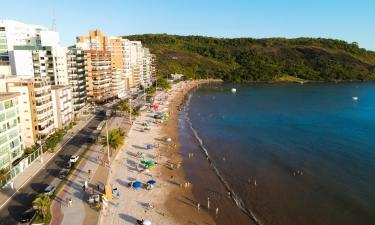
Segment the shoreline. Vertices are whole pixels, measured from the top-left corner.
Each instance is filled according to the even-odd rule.
[[[207,212],[207,208],[203,202],[199,202],[200,208],[198,211],[198,201],[194,195],[192,190],[195,186],[193,182],[185,188],[184,184],[190,182],[187,177],[184,164],[186,156],[181,150],[181,144],[179,140],[180,133],[179,130],[179,114],[182,106],[185,105],[188,94],[200,85],[210,83],[223,82],[220,80],[195,80],[193,81],[187,81],[190,83],[182,83],[179,85],[187,85],[183,88],[174,91],[178,93],[173,93],[169,104],[170,120],[162,129],[163,134],[172,138],[175,147],[168,149],[169,159],[174,164],[182,163],[182,167],[173,170],[165,169],[161,172],[168,177],[173,176],[182,186],[178,187],[178,186],[169,188],[167,201],[165,202],[165,206],[168,211],[176,221],[179,224],[187,224],[191,223],[196,224],[217,224],[212,216]]]
[[[205,210],[215,221],[219,225],[225,225],[233,223],[255,225],[260,223],[251,211],[248,210],[243,204],[242,200],[236,195],[218,170],[213,160],[193,127],[185,109],[185,107],[189,107],[189,102],[188,95],[192,90],[186,93],[184,100],[180,106],[184,108],[179,115],[179,134],[181,141],[185,142],[183,146],[180,146],[180,152],[183,157],[184,155],[183,164],[184,176],[195,185],[192,186],[192,195],[195,200],[201,203],[205,209]],[[189,158],[192,153],[193,157]],[[231,193],[229,196],[227,192]]]

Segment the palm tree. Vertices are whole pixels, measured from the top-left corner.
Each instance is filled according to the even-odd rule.
[[[110,130],[108,134],[108,143],[111,150],[113,149],[116,150],[122,145],[123,145],[124,141],[125,133],[123,129],[122,128],[118,128],[116,129]],[[105,146],[107,145],[107,137],[102,137],[101,142],[102,145]]]
[[[140,110],[136,108],[133,108],[132,111],[132,115],[135,116],[139,116],[140,114]]]
[[[51,198],[49,196],[42,194],[41,194],[32,202],[33,206],[37,208],[40,214],[43,218],[45,218],[49,211],[49,209],[51,202]]]

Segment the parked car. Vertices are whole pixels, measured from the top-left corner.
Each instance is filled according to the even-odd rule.
[[[32,209],[30,209],[26,211],[21,215],[19,222],[22,223],[29,223],[34,220],[34,219],[36,215],[36,210]]]
[[[156,119],[162,119],[163,117],[163,115],[161,114],[155,114],[154,117]]]
[[[50,185],[46,187],[44,191],[44,194],[47,195],[52,195],[56,188],[55,186],[51,185]]]
[[[79,157],[78,155],[74,155],[70,157],[70,162],[72,163],[76,163],[78,161]]]
[[[60,179],[64,179],[66,177],[67,173],[67,171],[65,170],[63,170],[59,172],[59,177]]]

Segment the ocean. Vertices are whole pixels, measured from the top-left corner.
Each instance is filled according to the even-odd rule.
[[[193,195],[206,206],[210,200],[210,208],[206,207],[219,224],[253,224],[308,225],[312,224],[369,225],[375,224],[375,83],[340,83],[276,84],[234,84],[224,83],[203,85],[189,94],[184,110],[180,113],[179,124],[181,148],[184,155],[195,154],[192,158],[185,157],[184,164],[187,178],[193,182]],[[231,92],[231,88],[237,88],[236,94]],[[214,213],[217,207],[220,213]]]

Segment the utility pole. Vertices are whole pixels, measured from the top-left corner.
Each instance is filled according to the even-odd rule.
[[[131,105],[132,100],[130,97],[129,102],[129,112],[130,110],[129,114],[130,124],[132,124],[132,103]]]
[[[109,153],[110,155],[109,143],[109,139],[108,124],[108,119],[106,122],[106,134],[107,144],[107,148],[108,162],[110,165],[110,156]]]
[[[144,99],[144,104],[146,104],[146,93],[145,88],[146,90],[146,84],[144,83],[143,93],[144,91],[143,95]]]

